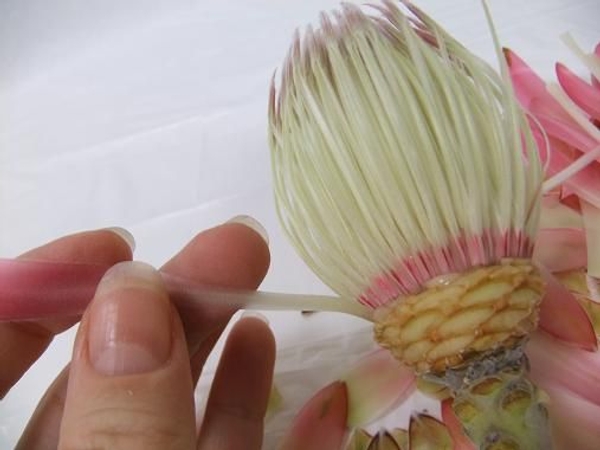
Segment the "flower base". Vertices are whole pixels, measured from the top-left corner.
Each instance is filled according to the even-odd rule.
[[[548,415],[544,395],[527,377],[528,363],[522,348],[528,336],[537,326],[540,304],[544,289],[541,275],[529,260],[507,259],[497,265],[474,268],[470,271],[433,280],[422,293],[399,299],[375,312],[375,339],[404,364],[409,366],[427,382],[434,382],[453,396],[452,408],[462,425],[464,431],[478,448],[500,450],[551,449]]]
[[[523,351],[523,345],[519,344],[515,348],[501,350],[485,355],[459,368],[447,370],[442,376],[428,377],[430,381],[438,382],[449,388],[453,396],[452,409],[462,424],[464,431],[479,449],[509,450],[552,449],[552,443],[548,416],[546,395],[527,378],[528,366],[527,358]]]
[[[376,311],[374,332],[376,341],[383,347],[389,349],[398,360],[414,369],[416,373],[441,373],[472,359],[479,354],[501,348],[511,348],[537,327],[539,308],[543,292],[543,281],[538,271],[528,260],[507,259],[496,265],[476,268],[462,274],[445,276],[433,281],[426,290],[418,294],[404,297]]]

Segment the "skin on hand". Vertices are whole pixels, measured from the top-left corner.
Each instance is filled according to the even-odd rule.
[[[18,449],[71,449],[75,448],[146,449],[233,449],[238,448],[259,449],[262,443],[263,419],[271,384],[275,347],[273,335],[266,324],[256,317],[244,317],[235,324],[225,346],[212,388],[199,438],[196,431],[193,398],[193,389],[206,358],[230,317],[232,310],[186,318],[183,322],[169,301],[160,277],[151,267],[140,263],[117,264],[105,276],[83,318],[77,336],[71,366],[63,371],[44,396],[18,444]],[[269,257],[267,244],[255,230],[241,223],[228,223],[199,234],[163,267],[163,271],[205,284],[243,288],[256,288],[266,273]],[[54,335],[74,323],[77,317],[57,323],[13,324],[0,324],[0,368],[0,389],[8,390],[44,350]],[[130,259],[131,251],[123,240],[110,231],[98,231],[67,237],[23,255],[32,259],[44,259],[109,263]],[[3,361],[6,342],[20,343],[19,353]],[[27,339],[34,343],[22,350]]]

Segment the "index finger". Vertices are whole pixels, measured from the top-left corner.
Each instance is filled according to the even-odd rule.
[[[245,289],[256,289],[266,274],[270,263],[270,256],[266,231],[257,221],[247,216],[238,216],[219,226],[201,232],[161,268],[162,272],[185,278],[207,286],[225,287]],[[191,361],[194,379],[199,376],[200,369],[234,311],[232,308],[217,309],[206,307],[204,311],[200,308],[192,314],[182,314],[181,318],[186,334],[189,350],[192,357]]]
[[[23,322],[9,322],[0,324],[0,386],[0,398],[4,397],[8,391],[21,377],[46,349],[55,335],[65,330],[78,321],[79,317],[65,318]],[[133,239],[125,230],[115,228],[93,231],[87,231],[64,237],[27,252],[20,256],[19,259],[90,263],[112,265],[120,261],[132,259],[132,251]]]

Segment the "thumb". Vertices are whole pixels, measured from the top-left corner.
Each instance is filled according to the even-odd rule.
[[[193,385],[186,343],[179,317],[169,300],[160,275],[148,265],[137,262],[119,263],[109,270],[98,286],[95,297],[83,318],[76,340],[60,434],[59,449],[87,448],[104,449],[195,449],[195,422],[193,398]]]

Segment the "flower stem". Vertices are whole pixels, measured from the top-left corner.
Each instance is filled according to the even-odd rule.
[[[519,450],[552,449],[552,443],[545,394],[528,377],[528,362],[521,343],[512,349],[501,349],[482,355],[464,366],[448,370],[436,379],[452,390],[454,396],[452,407],[463,426],[464,431],[479,449],[492,450]]]

